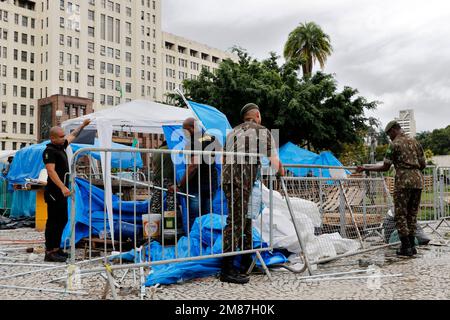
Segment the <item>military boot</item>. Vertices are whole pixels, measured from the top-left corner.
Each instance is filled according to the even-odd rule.
[[[412,252],[410,241],[408,236],[401,236],[400,239],[401,243],[401,247],[396,251],[396,254],[400,256],[406,256],[410,257],[413,256],[413,250]]]
[[[417,250],[415,246],[415,237],[414,235],[410,235],[409,238],[411,248],[413,255],[417,254]]]
[[[232,257],[227,257],[223,258],[222,265],[222,267],[220,277],[220,281],[224,282],[240,284],[244,284],[249,282],[249,277],[247,276],[240,275],[238,271],[235,268],[233,264],[234,257],[230,256]]]

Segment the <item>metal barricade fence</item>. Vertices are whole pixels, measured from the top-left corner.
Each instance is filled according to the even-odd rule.
[[[74,265],[76,260],[90,260],[102,253],[104,267],[82,270],[80,274],[106,272],[112,292],[114,288],[111,273],[115,270],[140,269],[142,276],[144,268],[157,265],[249,254],[255,254],[251,268],[255,266],[257,259],[270,279],[270,273],[261,256],[261,251],[272,251],[272,178],[268,179],[269,199],[262,199],[261,189],[262,183],[257,187],[251,183],[261,176],[257,165],[245,166],[248,161],[260,159],[262,155],[213,151],[187,151],[175,150],[83,148],[74,153],[71,165],[71,183],[72,197],[70,215],[70,263]],[[110,224],[106,200],[102,198],[103,180],[92,171],[92,165],[82,167],[79,162],[88,158],[80,156],[89,152],[99,152],[106,156],[114,154],[118,161],[119,167],[114,169],[111,178],[111,187],[113,191],[113,208],[114,223]],[[263,230],[263,215],[257,207],[264,200],[269,208],[269,239],[263,239],[257,244],[252,241],[257,238],[252,227],[246,228],[249,223],[254,225],[259,224],[259,230]],[[228,184],[223,181],[224,172],[220,169],[220,177],[215,178],[217,162],[222,170],[224,159],[228,164],[232,160],[240,162],[230,167]],[[178,181],[180,168],[184,169],[188,183],[182,190],[174,181]],[[122,158],[132,153],[132,167],[122,168]],[[121,253],[129,252],[133,254],[133,261],[126,261]],[[82,239],[77,235],[79,223],[82,223]],[[230,234],[224,232],[226,223],[231,224]],[[81,246],[84,250],[83,258],[75,249]],[[144,165],[140,169],[137,164],[139,155]],[[249,196],[248,212],[246,217],[244,208]],[[231,243],[222,241],[222,239],[231,239]],[[81,167],[85,168],[84,172],[78,172]],[[173,185],[173,194],[168,190]],[[259,194],[259,198],[255,199],[254,194]],[[181,242],[185,246],[178,246]]]
[[[440,234],[437,230],[442,226],[450,227],[450,222],[449,224],[450,216],[450,167],[437,167],[437,178],[438,190],[436,198],[438,199],[439,214],[437,218],[440,220],[435,229],[438,234]]]
[[[313,274],[313,265],[360,253],[378,249],[399,243],[396,242],[389,244],[392,235],[395,229],[393,202],[384,179],[365,177],[361,175],[345,176],[343,167],[296,165],[285,165],[286,170],[303,169],[311,172],[306,176],[289,176],[281,178],[281,185],[301,249],[301,255],[310,274]]]
[[[438,219],[440,207],[439,206],[439,194],[438,169],[436,166],[427,166],[423,171],[423,178],[424,176],[421,201],[417,218],[418,222],[425,227],[429,227],[433,229],[432,223]],[[395,175],[395,170],[391,168],[388,172],[380,175],[385,179],[390,194],[392,197],[394,193]],[[376,174],[372,175],[376,177]]]
[[[0,215],[6,215],[10,214],[12,202],[12,193],[8,191],[8,183],[6,179],[2,178],[0,178]]]

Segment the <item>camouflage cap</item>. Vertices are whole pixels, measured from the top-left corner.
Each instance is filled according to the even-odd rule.
[[[259,110],[259,107],[254,103],[249,103],[245,105],[241,110],[240,114],[241,120],[247,112],[251,110],[255,109]]]
[[[400,127],[399,123],[395,120],[390,121],[387,125],[386,124],[385,131],[386,133],[395,126],[396,126]]]

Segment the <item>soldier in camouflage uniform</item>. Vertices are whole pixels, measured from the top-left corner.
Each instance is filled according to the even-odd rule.
[[[397,252],[398,255],[411,256],[417,253],[415,246],[415,239],[414,235],[416,230],[417,216],[421,198],[421,194],[423,186],[423,178],[422,171],[426,166],[425,156],[421,145],[413,138],[406,135],[396,121],[391,121],[386,127],[385,131],[389,136],[392,142],[387,151],[384,162],[381,166],[369,166],[358,167],[358,172],[365,171],[388,171],[393,164],[396,172],[395,179],[394,202],[396,227],[398,231],[400,240],[402,244],[400,248]]]
[[[224,252],[234,252],[239,249],[244,250],[252,249],[252,221],[248,214],[248,205],[253,185],[258,178],[261,165],[258,157],[231,155],[225,155],[223,170],[223,190],[226,196],[228,207],[227,225],[224,229],[223,238]],[[258,106],[254,104],[247,104],[241,111],[241,118],[245,122],[236,127],[228,134],[225,147],[225,152],[242,153],[264,154],[270,159],[273,166],[281,174],[285,174],[276,152],[275,145],[271,133],[261,123],[261,116]],[[234,257],[230,256],[223,259],[220,281],[243,284],[249,281],[248,276],[234,269],[233,263]],[[241,271],[246,271],[252,262],[251,254],[243,256],[241,262]]]

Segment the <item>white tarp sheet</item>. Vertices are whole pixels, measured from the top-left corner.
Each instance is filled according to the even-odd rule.
[[[339,233],[327,234],[323,234],[319,236],[314,235],[314,230],[322,225],[319,210],[316,203],[307,200],[291,197],[290,200],[293,208],[296,222],[299,230],[302,241],[305,245],[305,250],[310,261],[314,261],[323,258],[333,257],[340,254],[357,250],[360,246],[359,242],[355,240],[342,238]],[[300,253],[301,249],[287,205],[286,200],[279,192],[273,191],[273,247],[287,250],[293,253]],[[262,229],[261,226],[261,218],[254,219],[254,225],[261,234],[264,240],[268,241],[270,237],[270,231],[269,227],[270,223],[269,214],[270,206],[269,197],[270,191],[264,185],[262,188],[262,199],[265,207],[262,213]]]

